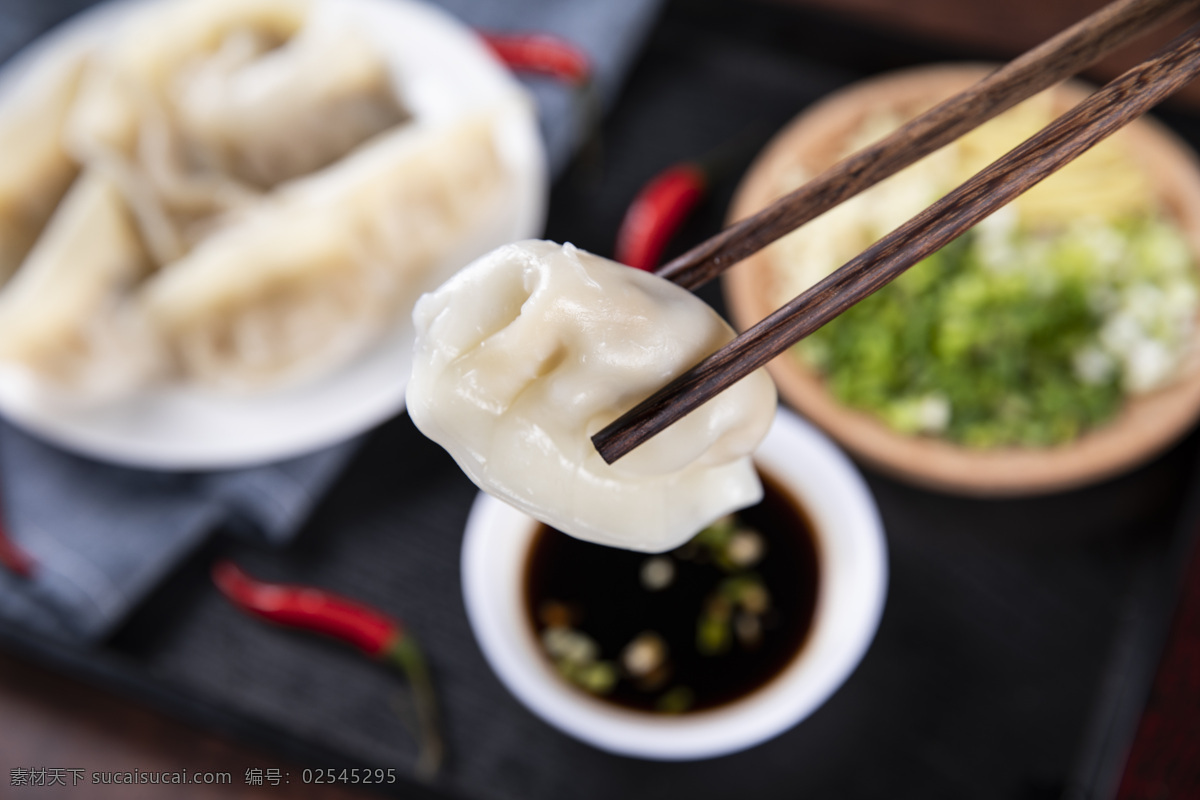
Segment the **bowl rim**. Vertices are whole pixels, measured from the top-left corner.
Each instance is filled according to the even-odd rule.
[[[1011,447],[975,451],[937,438],[896,433],[871,414],[843,406],[832,396],[819,376],[785,352],[767,365],[784,400],[867,464],[890,475],[927,488],[982,497],[1028,496],[1076,488],[1110,478],[1149,460],[1183,436],[1200,415],[1200,374],[1194,349],[1179,378],[1164,388],[1128,399],[1115,419],[1067,444],[1044,449]],[[892,72],[852,84],[805,110],[774,137],[753,163],[735,193],[728,216],[730,222],[749,216],[772,200],[772,174],[798,161],[805,149],[830,148],[829,136],[857,125],[871,107],[937,100],[969,85],[994,69],[994,65],[968,63],[931,65]],[[1200,265],[1200,164],[1190,147],[1160,123],[1144,117],[1123,130],[1132,154],[1147,170],[1161,198],[1178,222]],[[770,301],[771,259],[769,248],[752,256],[722,276],[723,291],[734,326],[742,331],[775,310]],[[1073,104],[1089,93],[1083,84],[1072,82],[1054,88],[1062,99]]]
[[[749,695],[720,708],[675,716],[663,716],[622,708],[590,696],[560,679],[542,653],[524,609],[523,585],[527,553],[537,522],[485,493],[477,495],[468,518],[461,559],[464,600],[470,625],[487,661],[508,690],[543,720],[580,740],[612,753],[648,759],[674,761],[710,758],[746,749],[782,733],[815,711],[850,676],[866,652],[877,630],[885,601],[888,570],[883,525],[872,494],[852,462],[823,433],[782,408],[755,457],[757,462],[796,496],[811,517],[817,534],[820,583],[813,627],[799,653],[782,673]]]

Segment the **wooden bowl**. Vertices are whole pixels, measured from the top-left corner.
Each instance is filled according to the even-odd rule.
[[[1200,415],[1200,371],[1196,346],[1174,382],[1160,390],[1130,398],[1111,423],[1088,432],[1068,444],[1045,448],[1008,447],[984,450],[969,449],[938,438],[899,434],[871,415],[842,406],[826,388],[820,377],[787,352],[768,365],[783,398],[862,460],[884,472],[919,485],[957,493],[984,496],[1030,495],[1077,487],[1111,477],[1147,461],[1180,438]],[[858,83],[833,95],[802,113],[769,143],[743,179],[730,209],[730,222],[749,216],[772,201],[779,193],[776,176],[802,167],[810,176],[833,163],[844,151],[846,139],[880,108],[919,111],[970,85],[992,68],[980,65],[951,65],[906,70]],[[1200,264],[1200,166],[1190,148],[1159,124],[1143,118],[1123,131],[1132,156],[1144,167],[1168,214],[1179,224]],[[744,330],[775,309],[773,254],[769,247],[728,272],[723,279],[727,304],[735,326]],[[1055,88],[1054,104],[1065,110],[1087,94],[1087,89],[1074,83]]]

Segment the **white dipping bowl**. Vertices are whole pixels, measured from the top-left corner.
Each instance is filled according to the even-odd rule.
[[[532,711],[557,728],[600,749],[619,754],[657,760],[689,760],[719,756],[748,748],[784,732],[812,713],[848,678],[863,656],[877,629],[887,589],[886,544],[877,507],[864,481],[849,459],[817,429],[782,409],[754,459],[800,502],[813,524],[818,554],[818,594],[812,629],[796,657],[771,681],[740,699],[714,709],[675,715],[659,715],[627,709],[594,697],[562,680],[544,654],[524,604],[524,582],[528,553],[539,523],[487,494],[478,495],[468,519],[462,555],[464,598],[470,623],[487,660],[508,689]]]

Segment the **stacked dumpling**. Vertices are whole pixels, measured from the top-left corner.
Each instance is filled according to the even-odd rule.
[[[0,121],[0,279],[9,278],[0,293],[0,359],[29,369],[43,382],[87,399],[119,393],[157,379],[183,380],[234,388],[274,386],[327,369],[352,355],[407,312],[430,272],[503,203],[505,165],[495,142],[494,109],[482,108],[431,124],[407,101],[393,65],[367,28],[338,3],[302,0],[164,0],[140,6],[96,46],[75,48],[58,59],[40,61],[23,83],[36,89],[10,98]]]

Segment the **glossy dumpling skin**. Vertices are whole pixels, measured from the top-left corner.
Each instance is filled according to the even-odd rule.
[[[611,466],[593,448],[589,436],[733,337],[733,330],[704,302],[670,282],[565,245],[529,240],[502,247],[470,264],[437,290],[420,298],[413,315],[417,334],[413,372],[407,391],[407,409],[417,428],[444,447],[478,486],[530,515],[579,538],[634,550],[660,552],[680,545],[717,517],[760,500],[762,490],[749,455],[768,431],[776,406],[775,387],[764,371],[754,373]]]
[[[212,236],[185,257],[160,270],[141,289],[139,302],[154,330],[173,355],[177,369],[189,380],[233,390],[261,389],[306,378],[348,358],[409,308],[421,290],[437,284],[427,279],[443,260],[453,260],[456,246],[502,202],[503,167],[495,145],[491,115],[482,114],[445,128],[403,127],[365,147],[329,171],[294,184],[261,209]]]

